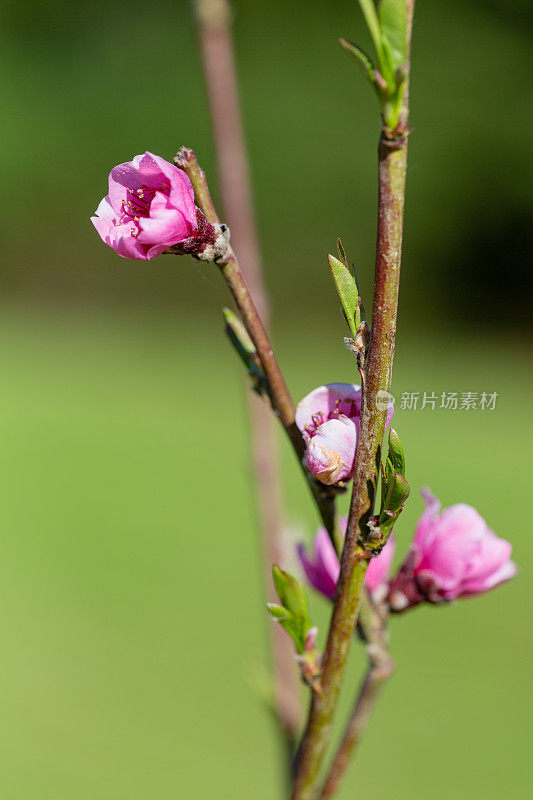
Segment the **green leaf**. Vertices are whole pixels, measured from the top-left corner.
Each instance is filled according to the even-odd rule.
[[[269,613],[275,620],[280,621],[285,619],[289,616],[289,612],[283,607],[273,603],[267,603],[266,606]]]
[[[408,482],[404,476],[399,474],[394,473],[389,482],[387,496],[385,500],[384,507],[384,512],[394,513],[398,512],[402,508],[410,493],[410,487]]]
[[[275,587],[282,605],[292,613],[298,616],[308,616],[308,611],[307,596],[304,587],[300,585],[296,579],[287,572],[282,570],[277,565],[273,565],[273,579]]]
[[[407,27],[406,4],[405,0],[379,0],[378,9],[378,15],[382,36],[382,40],[387,42],[385,46],[389,51],[393,66],[393,71],[397,68],[404,65],[406,58],[407,34]]]
[[[383,505],[384,499],[387,495],[388,485],[390,478],[390,472],[389,463],[387,463],[387,467],[386,469],[381,461],[380,467],[381,487],[381,495],[382,507]]]
[[[225,331],[229,340],[242,361],[252,379],[255,390],[260,394],[265,391],[266,383],[266,379],[262,369],[259,363],[256,349],[247,331],[240,319],[233,311],[225,307],[222,310],[225,322]]]
[[[367,79],[375,90],[379,93],[379,87],[376,78],[374,65],[368,56],[359,48],[354,44],[345,39],[341,38],[338,42],[344,51],[360,68],[363,74]]]
[[[355,280],[347,266],[330,254],[328,257],[329,264],[345,316],[353,338],[355,340],[361,321],[359,298],[359,294]]]
[[[337,240],[337,247],[341,261],[348,269],[348,262],[345,250],[340,237]]]
[[[388,442],[388,453],[387,460],[390,461],[390,471],[405,476],[405,459],[403,449],[398,435],[395,429],[391,427],[389,431]]]
[[[257,353],[255,347],[245,327],[239,318],[231,309],[224,307],[222,310],[223,316],[227,327],[238,343],[243,352],[248,355]]]
[[[377,53],[379,56],[381,49],[381,27],[375,5],[374,0],[358,0],[362,12],[374,44]]]
[[[403,506],[410,493],[410,488],[409,484],[403,475],[394,473],[389,478],[386,497],[382,502],[382,506],[379,518],[379,526],[383,534],[386,535],[390,532],[403,508]]]
[[[294,641],[298,653],[302,654],[305,649],[305,640],[307,631],[311,628],[310,616],[306,591],[293,576],[274,565],[273,570],[273,578],[275,587],[282,605],[268,603],[267,608],[272,617],[281,624]]]
[[[387,38],[384,35],[382,38],[380,56],[380,69],[387,84],[386,96],[391,97],[395,90],[395,63],[390,45]]]

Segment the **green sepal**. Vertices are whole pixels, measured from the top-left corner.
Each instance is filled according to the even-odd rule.
[[[267,384],[265,376],[259,362],[256,349],[245,327],[239,318],[233,311],[228,308],[224,307],[222,311],[225,323],[225,331],[229,340],[242,361],[248,373],[252,380],[254,390],[261,395],[265,390]]]
[[[376,92],[380,94],[380,88],[376,79],[375,68],[371,60],[364,51],[351,42],[343,38],[339,38],[339,43],[344,52],[358,65],[362,72]]]
[[[281,605],[267,603],[267,609],[273,618],[281,624],[293,640],[299,655],[304,654],[306,634],[312,626],[311,623],[307,595],[305,589],[293,576],[274,565],[273,570],[273,580]]]
[[[359,295],[356,282],[348,267],[338,259],[330,254],[328,260],[337,291],[339,296],[346,320],[353,338],[355,341],[361,321],[361,315]]]

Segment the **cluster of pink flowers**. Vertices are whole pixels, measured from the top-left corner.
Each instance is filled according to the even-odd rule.
[[[135,156],[133,160],[114,167],[109,176],[109,193],[100,203],[95,215],[91,219],[102,240],[114,249],[119,256],[132,259],[149,260],[165,252],[180,254],[190,254],[202,260],[213,260],[225,252],[229,239],[229,231],[226,225],[214,225],[208,222],[202,212],[196,207],[193,187],[185,172],[162,158],[147,151],[142,155]]]
[[[475,509],[465,504],[454,505],[439,514],[440,503],[425,489],[426,509],[419,520],[412,545],[396,576],[388,578],[396,545],[391,537],[380,554],[370,560],[364,583],[377,600],[386,600],[392,611],[399,612],[422,602],[441,603],[460,597],[486,592],[514,576],[517,568],[511,560],[511,544],[493,533]],[[227,250],[229,239],[228,226],[211,224],[196,206],[193,187],[186,172],[156,155],[146,151],[129,162],[116,166],[109,175],[109,193],[101,202],[92,221],[101,238],[122,257],[149,260],[165,252],[190,254],[204,261],[221,257]],[[320,386],[302,399],[296,411],[296,422],[306,444],[305,462],[311,473],[324,484],[331,485],[352,479],[358,440],[361,409],[361,388],[355,384],[334,383]],[[322,594],[333,600],[340,570],[339,561],[325,529],[320,528],[315,536],[313,553],[309,556],[302,544],[297,550],[308,581]],[[394,412],[391,404],[387,417],[387,426]]]
[[[370,560],[364,583],[376,601],[386,601],[393,612],[402,612],[422,602],[443,603],[457,598],[481,594],[512,578],[516,573],[516,566],[511,559],[511,543],[494,535],[476,509],[466,504],[453,505],[439,514],[440,504],[427,490],[423,490],[426,508],[417,525],[412,545],[396,576],[392,580],[389,576],[395,549],[394,539],[390,538],[380,554]],[[313,553],[309,557],[303,545],[299,545],[298,552],[307,579],[314,588],[328,598],[333,599],[340,570],[339,559],[325,529],[320,528],[315,536]]]

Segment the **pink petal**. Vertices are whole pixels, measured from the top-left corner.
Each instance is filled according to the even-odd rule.
[[[96,211],[96,215],[90,218],[103,241],[107,244],[111,244],[111,231],[115,224],[115,213],[112,208],[107,197],[106,196],[100,203]]]
[[[145,244],[152,244],[165,245],[164,249],[185,239],[191,235],[193,231],[192,227],[179,208],[173,207],[168,196],[158,191],[155,195],[150,206],[150,217],[140,217],[139,224],[140,230],[139,241]]]
[[[357,430],[355,424],[344,415],[321,424],[315,435],[307,441],[306,463],[312,474],[325,484],[330,485],[342,480],[348,479],[352,475],[357,441]]]
[[[460,596],[464,596],[486,592],[509,580],[516,575],[517,571],[516,563],[510,560],[503,564],[491,574],[482,579],[478,578],[474,578],[468,579],[462,584],[461,589]]]
[[[421,492],[425,502],[426,507],[420,518],[415,530],[414,541],[415,545],[421,550],[427,547],[433,537],[435,530],[435,523],[438,517],[438,513],[440,509],[440,501],[434,496],[433,496],[428,488],[424,488]]]
[[[304,545],[300,543],[298,547],[298,554],[307,578],[313,587],[328,598],[333,599],[340,570],[340,566],[333,546],[325,529],[320,527],[315,537],[313,551],[311,558],[307,555]]]
[[[109,201],[116,214],[122,214],[122,204],[127,198],[128,189],[134,191],[139,188],[143,182],[140,178],[139,171],[133,162],[126,162],[118,165],[111,170],[109,177]]]
[[[160,188],[163,183],[167,183],[169,187],[169,194],[170,204],[181,212],[184,218],[189,224],[189,229],[196,226],[196,213],[194,199],[194,192],[191,182],[185,172],[161,157],[146,150],[144,156],[138,157],[139,169],[143,183],[154,188]]]
[[[116,233],[116,240],[111,245],[118,255],[127,258],[139,260],[147,260],[146,250],[139,241],[128,232],[123,229],[127,228],[128,230],[132,227],[128,224],[119,227],[115,229]]]
[[[305,433],[306,425],[311,424],[313,415],[322,413],[325,422],[329,415],[337,409],[346,416],[352,416],[351,412],[353,409],[354,416],[359,416],[361,404],[361,388],[355,384],[333,383],[327,385],[319,386],[301,400],[296,410],[295,420],[300,432]]]
[[[321,565],[324,571],[328,574],[336,586],[340,570],[340,566],[338,556],[329,536],[325,528],[320,527],[315,535],[314,542],[314,549],[317,562]]]
[[[487,529],[484,538],[479,544],[478,550],[469,565],[461,585],[461,595],[487,591],[503,581],[507,580],[516,573],[516,567],[511,560],[512,547],[509,542],[496,536],[493,532]]]

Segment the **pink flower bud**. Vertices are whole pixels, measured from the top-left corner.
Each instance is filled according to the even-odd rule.
[[[330,485],[342,480],[349,480],[352,476],[357,441],[361,403],[361,389],[355,384],[329,384],[319,387],[305,397],[299,404],[296,411],[296,423],[303,435],[306,443],[306,464],[309,469],[321,482]]]
[[[138,155],[132,161],[116,166],[109,175],[109,193],[99,204],[96,214],[91,220],[103,241],[114,249],[120,256],[134,259],[149,260],[170,249],[178,254],[189,253],[203,260],[210,260],[223,253],[229,240],[229,232],[226,226],[215,226],[208,223],[201,211],[195,207],[193,187],[186,173],[158,156],[147,151],[144,155]]]
[[[389,598],[393,610],[400,611],[422,602],[440,603],[460,597],[484,593],[516,575],[516,566],[511,560],[511,544],[493,533],[473,506],[458,504],[446,509],[439,514],[440,503],[427,489],[422,492],[426,503],[426,508],[417,525],[413,544],[397,576],[391,583]]]
[[[340,571],[340,564],[334,547],[325,528],[320,527],[315,536],[312,555],[307,554],[305,547],[301,542],[298,546],[298,554],[304,571],[309,582],[316,590],[330,599],[334,598],[337,583]],[[392,536],[379,555],[371,559],[365,577],[365,585],[372,595],[383,596],[388,586],[388,577],[395,550],[395,543]],[[344,517],[340,521],[340,525],[345,531],[348,518]]]
[[[339,415],[337,419],[331,419],[318,426],[315,434],[307,440],[306,463],[310,471],[324,484],[331,485],[339,481],[351,478],[353,473],[353,465],[357,442],[357,430],[353,421],[344,415]]]
[[[296,423],[304,438],[306,445],[305,462],[312,474],[324,484],[329,485],[352,479],[359,431],[359,420],[361,409],[361,388],[354,384],[333,383],[318,387],[302,399],[296,410]],[[387,425],[389,425],[394,409],[391,403],[387,417]]]

